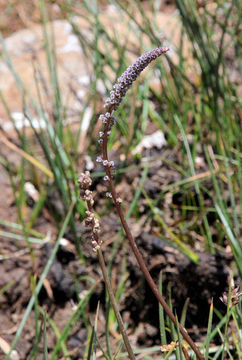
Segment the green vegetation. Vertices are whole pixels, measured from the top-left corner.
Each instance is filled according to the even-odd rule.
[[[171,51],[156,61],[152,68],[139,79],[128,93],[116,114],[117,122],[109,139],[108,148],[113,148],[126,159],[117,166],[115,178],[116,184],[122,180],[122,174],[139,169],[140,182],[134,193],[132,204],[124,203],[126,218],[132,217],[138,221],[140,216],[138,202],[141,197],[147,202],[146,222],[151,221],[159,228],[159,235],[195,263],[200,262],[196,253],[196,241],[200,241],[199,248],[212,254],[230,247],[234,260],[226,302],[227,312],[225,318],[211,303],[206,338],[200,347],[206,359],[241,359],[241,299],[233,292],[234,286],[232,279],[242,276],[241,218],[242,210],[242,168],[240,111],[241,101],[238,94],[238,84],[231,77],[232,70],[239,72],[241,64],[241,40],[239,36],[240,15],[241,11],[239,1],[224,1],[210,2],[205,0],[203,6],[192,0],[175,0],[176,9],[173,16],[181,19],[182,26],[180,39],[176,48],[172,47]],[[158,46],[163,46],[162,31],[167,46],[172,35],[158,24],[158,1],[149,2],[149,15],[140,1],[111,1],[120,15],[120,23],[125,18],[130,20],[125,25],[128,36],[133,39],[131,44],[114,31],[108,31],[102,16],[103,8],[95,1],[72,2],[68,0],[58,1],[61,18],[67,20],[78,39],[92,72],[91,81],[83,109],[80,113],[78,129],[73,129],[67,116],[68,99],[63,98],[59,83],[56,63],[55,40],[50,21],[52,16],[47,10],[47,1],[41,0],[39,7],[41,15],[44,38],[44,45],[51,89],[51,107],[45,103],[37,63],[33,62],[36,76],[33,80],[38,95],[35,99],[16,71],[2,39],[1,56],[15,78],[16,86],[23,100],[24,117],[31,123],[33,136],[26,135],[26,129],[17,128],[4,94],[0,90],[0,98],[14,126],[17,137],[17,151],[21,158],[19,164],[13,164],[4,156],[0,154],[0,163],[9,176],[14,195],[18,224],[11,223],[2,218],[0,236],[26,242],[26,247],[35,262],[35,245],[42,246],[46,243],[46,234],[35,231],[35,224],[46,208],[54,220],[58,235],[52,254],[38,282],[32,281],[32,295],[12,344],[13,350],[20,339],[27,319],[33,309],[36,319],[35,340],[28,360],[37,359],[39,338],[45,343],[42,351],[43,359],[72,359],[66,341],[80,317],[86,326],[88,337],[84,359],[97,359],[97,349],[102,352],[103,359],[126,359],[127,355],[121,340],[113,347],[110,337],[110,328],[117,330],[117,322],[106,294],[106,344],[98,338],[98,306],[95,325],[90,325],[85,313],[91,296],[97,285],[90,276],[87,280],[90,286],[88,292],[79,301],[74,312],[61,332],[54,321],[38,303],[38,296],[67,227],[73,237],[81,266],[87,262],[83,253],[83,238],[77,228],[85,216],[86,204],[80,197],[77,180],[80,170],[80,159],[84,162],[83,154],[79,154],[79,144],[84,132],[82,125],[87,107],[92,109],[92,116],[88,132],[88,143],[85,148],[93,161],[101,151],[96,136],[96,124],[104,98],[100,101],[98,85],[101,81],[107,95],[112,85],[137,56]],[[168,149],[174,157],[159,156],[163,163],[173,167],[180,175],[180,179],[161,188],[155,199],[151,198],[144,188],[150,164],[141,163],[141,155],[129,156],[145,135],[150,120],[165,134]],[[159,315],[161,343],[164,349],[167,333],[175,343],[164,353],[164,359],[182,360],[185,355],[178,326],[174,327],[160,307]],[[165,210],[162,206],[168,193],[181,196],[181,220],[176,225],[168,226],[163,218]],[[32,182],[40,195],[26,218],[22,210],[28,208],[25,182]],[[160,346],[133,349],[138,359],[149,359],[160,358]],[[121,247],[125,248],[124,234],[121,229],[111,248],[108,269],[112,273],[113,259]],[[116,293],[117,302],[126,291],[127,266],[125,258]],[[47,324],[56,335],[56,347],[48,354],[46,340]],[[92,36],[86,36],[76,24],[75,18],[84,18],[87,22]],[[33,113],[46,125],[36,130],[33,120]],[[99,216],[108,215],[113,210],[108,201]],[[152,85],[153,74],[163,87],[161,91]],[[186,303],[180,321],[184,325],[188,309]],[[0,290],[0,296],[14,284],[10,283]],[[105,174],[93,171],[91,176],[96,179]],[[199,172],[198,161],[202,161],[205,171]],[[214,338],[220,338],[222,346],[214,345]],[[214,227],[210,226],[209,219],[215,216]],[[162,275],[158,285],[162,294]],[[214,328],[213,321],[215,317],[220,320]],[[200,240],[194,239],[193,233],[200,235]],[[172,290],[168,299],[171,306]],[[57,201],[49,201],[54,196]],[[10,359],[10,352],[5,359]]]

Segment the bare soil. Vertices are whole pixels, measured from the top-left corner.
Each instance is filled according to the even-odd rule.
[[[129,221],[139,247],[156,282],[162,271],[163,291],[166,295],[168,287],[171,289],[173,306],[179,317],[187,298],[189,302],[186,321],[186,327],[194,340],[200,343],[206,334],[209,306],[213,297],[215,307],[224,314],[227,309],[219,298],[227,288],[228,269],[232,259],[231,253],[224,251],[218,251],[212,256],[204,248],[204,243],[195,239],[190,239],[191,245],[196,242],[196,252],[199,256],[200,262],[197,266],[167,242],[166,233],[163,239],[158,235],[160,231],[152,217],[147,218],[148,208],[142,195],[139,200],[139,222],[132,217]],[[104,339],[103,329],[105,325],[105,291],[97,258],[91,247],[89,231],[81,223],[77,229],[81,236],[85,265],[80,265],[72,233],[68,229],[64,237],[69,241],[69,246],[61,246],[39,297],[39,302],[53,319],[61,331],[71,315],[73,305],[77,300],[77,295],[86,291],[91,286],[85,281],[75,281],[82,276],[88,275],[97,280],[97,285],[87,310],[87,316],[90,321],[94,320],[98,300],[101,306],[99,329],[100,337]],[[0,298],[0,334],[8,343],[12,341],[22,318],[31,295],[30,279],[34,277],[39,278],[55,244],[49,242],[42,247],[34,246],[35,258],[32,257],[25,244],[11,239],[1,238],[1,253],[10,258],[0,261],[0,290],[8,283],[9,287]],[[120,237],[112,269],[112,282],[115,289],[120,282],[119,274],[126,265],[125,292],[120,301],[120,307],[124,318],[130,325],[130,337],[136,345],[150,346],[160,344],[158,320],[158,305],[146,283],[126,240]],[[169,150],[159,151],[154,149],[149,153],[151,166],[144,187],[150,197],[156,199],[162,188],[180,179],[180,175],[175,169],[159,160],[157,155],[174,159],[174,152]],[[101,217],[104,256],[107,262],[110,260],[112,244],[120,230],[120,224],[117,216],[109,203],[110,213]],[[178,223],[184,220],[181,215],[181,206],[184,194],[177,192],[173,194],[168,192],[158,206],[165,211],[165,220],[167,224],[173,223],[174,232]],[[83,323],[79,320],[67,342],[68,349],[73,352],[72,359],[82,359],[87,334]],[[140,179],[140,171],[135,170],[119,177],[117,187],[122,197],[126,199],[126,205],[131,203],[134,190]],[[2,172],[1,193],[6,197],[2,205],[2,218],[13,220],[17,218],[15,203],[11,195],[10,185],[6,173]],[[27,322],[17,348],[22,360],[27,358],[33,346],[35,330],[33,312]],[[107,207],[107,200],[104,195],[106,185],[98,177],[93,183],[97,212],[102,213],[104,207]],[[44,234],[48,228],[54,235],[56,230],[53,224],[42,214],[35,227]],[[53,349],[56,339],[54,333],[49,328],[47,341],[49,350]],[[209,219],[211,228],[216,226],[216,218],[212,216]],[[193,231],[197,235],[200,221],[198,218]],[[196,192],[193,187],[190,192]],[[189,214],[186,221],[190,221]]]
[[[171,289],[173,307],[180,317],[185,301],[189,299],[186,321],[186,328],[195,341],[202,342],[206,334],[209,308],[212,299],[214,299],[214,305],[222,314],[226,312],[226,308],[219,298],[227,288],[227,282],[232,256],[224,238],[222,247],[212,256],[204,246],[204,239],[199,236],[201,219],[194,220],[193,213],[187,213],[187,219],[183,218],[181,205],[188,194],[177,191],[173,193],[167,191],[157,205],[164,213],[164,221],[175,231],[181,221],[194,221],[192,235],[187,242],[199,256],[200,262],[197,266],[167,242],[167,233],[162,239],[159,235],[160,229],[151,216],[147,219],[147,215],[150,211],[143,196],[138,200],[138,222],[133,216],[129,221],[138,245],[156,282],[162,271],[163,293],[167,295],[167,289]],[[85,263],[81,265],[71,231],[67,230],[65,237],[69,242],[68,246],[61,246],[39,296],[39,303],[45,308],[61,332],[73,312],[73,306],[77,300],[77,294],[83,294],[91,286],[86,280],[78,281],[74,280],[86,274],[96,280],[97,285],[86,312],[87,320],[93,323],[98,301],[100,305],[99,327],[98,332],[104,345],[105,311],[105,291],[98,261],[90,243],[90,232],[80,223],[78,230],[83,239],[82,244]],[[8,287],[0,298],[0,336],[11,345],[32,293],[33,279],[37,280],[41,274],[53,248],[56,234],[55,224],[46,210],[36,222],[36,229],[44,234],[50,232],[52,241],[42,247],[34,246],[34,256],[32,256],[25,242],[18,242],[13,239],[0,236],[0,250],[1,254],[0,267],[0,289],[7,285]],[[120,237],[112,267],[112,282],[114,289],[118,287],[120,280],[119,275],[126,266],[125,293],[120,300],[120,306],[123,317],[129,324],[129,335],[133,344],[146,347],[160,344],[158,321],[158,305],[147,285],[125,238]],[[181,164],[178,152],[167,149],[160,151],[154,149],[142,155],[149,156],[150,168],[144,187],[150,199],[156,199],[165,187],[181,179],[180,173],[160,158],[165,158]],[[105,183],[97,177],[93,185],[95,194],[96,212],[105,214],[101,218],[104,255],[107,263],[111,257],[111,247],[121,229],[117,215],[105,197]],[[1,218],[10,221],[17,222],[17,208],[7,172],[3,169],[0,173],[0,189],[1,199],[0,204]],[[141,170],[134,170],[117,177],[117,190],[124,199],[127,209],[132,201],[134,192],[140,180]],[[71,359],[81,359],[84,352],[87,335],[83,322],[79,320],[68,339],[67,346],[72,353]],[[20,340],[16,348],[21,359],[27,359],[33,346],[35,331],[35,322],[34,313],[30,314]],[[13,10],[10,17],[3,18],[2,27],[6,35],[26,25],[27,13],[20,9],[17,13]],[[56,340],[54,332],[47,327],[47,341],[49,352],[54,347]],[[13,162],[20,160],[3,147],[0,153]],[[209,224],[216,238],[216,219],[212,212],[209,217]],[[39,354],[36,359],[43,359],[43,335],[39,344]],[[111,340],[114,347],[119,338],[114,329]],[[117,162],[117,168],[127,165],[137,165],[131,158],[128,164]],[[34,21],[40,21],[35,8],[30,9],[34,14]],[[190,187],[190,196],[196,198],[195,189]],[[198,170],[202,173],[208,170],[205,165]],[[207,206],[213,206],[210,199],[207,199]],[[0,9],[4,7],[4,2],[0,1]],[[205,185],[212,186],[209,179]],[[0,358],[4,357],[0,349]],[[31,201],[27,206],[32,207]],[[21,7],[20,1],[16,4]],[[218,321],[215,316],[214,323]],[[17,3],[12,1],[13,6]]]

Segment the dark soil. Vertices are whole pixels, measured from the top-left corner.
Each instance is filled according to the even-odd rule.
[[[206,334],[209,308],[212,299],[214,299],[214,306],[223,314],[227,309],[218,297],[227,289],[228,267],[232,259],[230,254],[218,251],[213,255],[205,251],[202,242],[196,252],[199,256],[199,265],[196,265],[169,244],[166,233],[163,239],[157,235],[160,231],[152,216],[147,218],[148,210],[144,197],[139,198],[139,222],[132,218],[128,221],[135,236],[137,244],[143,255],[154,279],[158,283],[159,275],[162,271],[163,293],[167,295],[167,288],[171,289],[173,309],[180,316],[186,300],[189,299],[186,321],[186,327],[194,340],[201,342]],[[98,284],[89,304],[87,315],[90,322],[94,319],[98,301],[100,301],[103,326],[105,321],[105,293],[99,265],[96,256],[91,247],[89,231],[80,224],[77,229],[82,238],[82,246],[85,259],[85,267],[78,258],[74,238],[70,231],[66,232],[65,237],[69,244],[60,248],[39,297],[39,302],[52,318],[61,331],[72,314],[72,306],[81,294],[91,286],[85,281],[75,281],[82,276],[88,275],[95,279]],[[48,243],[40,248],[34,247],[35,259],[32,258],[26,248],[12,240],[1,239],[1,254],[11,254],[10,258],[0,262],[0,289],[9,284],[9,287],[0,298],[1,310],[0,333],[9,344],[13,339],[17,328],[31,296],[30,283],[41,274],[53,248],[53,243]],[[147,285],[125,238],[121,237],[113,260],[112,275],[113,287],[118,286],[125,258],[127,277],[125,285],[126,290],[120,301],[120,306],[124,319],[129,322],[132,332],[130,336],[137,345],[151,346],[160,343],[158,320],[158,307],[157,302]],[[165,155],[154,150],[150,158],[150,163],[154,164],[150,169],[144,187],[150,198],[157,198],[162,188],[180,179],[180,174],[170,166],[160,160]],[[110,213],[101,218],[103,246],[106,262],[110,261],[111,247],[120,229],[120,223],[110,204]],[[167,224],[172,224],[175,232],[177,222],[182,221],[179,206],[187,194],[167,192],[157,205],[165,211],[164,216]],[[134,171],[118,177],[117,188],[122,197],[126,199],[126,204],[131,203],[134,191],[139,181],[141,171]],[[86,332],[83,322],[79,321],[68,340],[68,349],[73,351],[72,359],[81,359],[85,348]],[[30,315],[17,348],[22,360],[26,359],[32,349],[34,338],[34,314]],[[103,181],[97,178],[94,182],[96,209],[101,214],[107,199],[102,195],[105,188]],[[52,229],[53,225],[44,217],[38,220],[38,230]],[[48,331],[48,349],[53,348],[56,339],[52,331]],[[216,219],[212,216],[209,221],[211,227],[215,226]],[[194,226],[194,232],[198,232],[199,218]],[[174,157],[167,149],[165,156]],[[186,222],[193,216],[188,212]],[[191,238],[190,242],[192,246],[197,240]],[[196,190],[192,188],[188,191],[194,194]],[[16,212],[13,201],[12,212]],[[214,317],[214,324],[219,320]],[[105,334],[100,331],[100,338]]]
[[[173,308],[180,318],[186,300],[189,299],[186,321],[186,328],[193,339],[198,342],[203,341],[206,334],[209,308],[213,298],[215,308],[224,314],[227,308],[218,298],[227,290],[229,270],[232,260],[231,252],[226,250],[226,239],[217,238],[216,223],[217,219],[212,212],[208,214],[208,219],[215,242],[219,240],[220,245],[213,256],[207,250],[200,232],[202,219],[194,217],[194,213],[187,211],[185,217],[180,206],[192,199],[198,205],[195,189],[191,187],[183,193],[179,190],[163,191],[167,186],[182,179],[181,174],[161,159],[173,160],[176,164],[183,164],[179,151],[154,149],[142,155],[149,157],[150,169],[143,189],[151,199],[157,200],[157,207],[162,211],[164,221],[175,233],[179,231],[179,223],[185,221],[192,224],[188,232],[184,234],[184,240],[199,256],[199,262],[197,266],[170,244],[169,236],[157,225],[143,195],[139,199],[135,215],[128,220],[138,245],[153,277],[157,284],[161,273],[163,282],[163,293],[166,297],[170,288]],[[88,322],[94,322],[98,302],[100,302],[99,330],[100,340],[105,345],[105,291],[99,264],[91,246],[89,231],[81,223],[78,227],[78,234],[82,239],[82,247],[85,264],[79,260],[74,237],[70,230],[66,231],[65,238],[68,242],[66,246],[62,245],[59,250],[39,296],[38,302],[45,309],[61,332],[73,312],[73,306],[91,285],[87,280],[76,281],[81,277],[87,275],[96,280],[97,284],[85,314]],[[56,237],[56,227],[47,209],[36,222],[36,229],[44,234],[50,232],[51,241],[40,247],[34,246],[34,258],[30,253],[25,243],[4,237],[0,234],[0,290],[6,287],[0,298],[0,335],[8,344],[12,342],[32,294],[31,288],[37,282],[52,251]],[[120,307],[124,320],[129,323],[131,344],[147,347],[160,344],[158,305],[145,280],[125,238],[120,236],[112,266],[112,284],[116,289],[120,282],[119,275],[126,269],[125,292],[120,300]],[[106,190],[104,182],[99,177],[94,180],[93,189],[95,193],[96,212],[101,216],[103,249],[106,262],[110,262],[112,246],[121,228],[117,214],[104,195]],[[16,204],[7,173],[3,169],[0,173],[0,186],[1,200],[0,204],[1,218],[9,221],[18,222]],[[142,170],[136,169],[117,177],[117,190],[125,201],[125,207],[128,209],[140,180]],[[79,320],[68,337],[67,346],[72,359],[82,359],[86,345],[87,333],[83,322]],[[33,311],[27,321],[20,340],[16,348],[22,360],[28,359],[32,349],[35,335],[35,319]],[[23,24],[23,18],[17,20],[14,6],[11,15],[12,29],[4,16],[1,28],[6,34],[29,24]],[[56,337],[51,329],[47,327],[47,343],[50,353],[56,342]],[[2,148],[0,154],[13,163],[19,160]],[[43,359],[43,334],[40,335],[38,360]],[[125,163],[117,162],[117,168],[127,165],[137,165],[138,161],[130,160]],[[205,197],[206,206],[213,206],[211,199]],[[39,13],[35,13],[33,4],[34,21],[39,21]],[[49,204],[56,203],[55,194],[49,200]],[[209,190],[212,182],[208,180],[205,184]],[[204,165],[198,171],[203,172],[208,170]],[[4,2],[0,0],[0,10],[4,7]],[[214,326],[219,319],[214,317]],[[0,349],[0,360],[4,356]],[[115,336],[110,340],[116,342]],[[102,170],[97,167],[95,171]]]

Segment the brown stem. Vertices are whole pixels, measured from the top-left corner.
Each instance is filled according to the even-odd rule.
[[[166,313],[176,327],[177,323],[175,316],[170,309],[164,298],[160,293],[157,286],[151,276],[147,267],[139,250],[137,246],[127,223],[124,216],[120,202],[116,199],[118,199],[117,195],[112,178],[111,169],[107,166],[105,166],[105,170],[108,177],[113,200],[115,205],[122,224],[133,252],[140,267],[152,291],[157,299],[164,309]],[[183,337],[187,342],[193,350],[197,356],[199,360],[204,360],[204,358],[200,351],[186,331],[179,323],[178,325],[181,333]],[[102,150],[103,148],[103,160],[108,160],[107,143],[108,137],[106,132],[108,127],[107,124],[105,124]],[[110,113],[111,113],[112,109],[109,109]]]
[[[90,213],[93,214],[93,198],[90,191],[88,195],[87,192],[85,198],[86,202],[89,212],[89,217],[87,217],[87,220],[91,219],[91,226],[93,231],[94,247],[98,257],[103,277],[109,296],[112,305],[119,327],[125,346],[131,360],[135,360],[136,359],[129,341],[118,307],[112,288],[108,275],[107,269],[101,248],[101,244],[98,233],[95,229],[97,219],[94,218],[94,216],[90,218]],[[88,174],[82,174],[79,180],[81,190],[82,189],[87,189],[91,183],[91,179],[88,172]]]
[[[114,294],[111,285],[108,275],[107,269],[106,266],[101,249],[100,247],[98,250],[97,248],[97,253],[99,261],[103,276],[109,295],[110,299],[119,327],[120,331],[122,335],[125,346],[131,360],[135,360],[136,359],[132,349],[122,320]]]

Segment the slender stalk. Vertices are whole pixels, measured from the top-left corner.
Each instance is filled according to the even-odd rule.
[[[131,232],[127,223],[124,216],[120,202],[116,199],[118,199],[117,195],[112,178],[111,177],[111,173],[110,168],[107,167],[105,168],[107,176],[110,178],[109,182],[113,200],[115,205],[122,224],[133,252],[140,267],[152,291],[156,297],[159,302],[162,306],[169,317],[176,327],[177,324],[175,316],[170,309],[164,298],[160,293],[157,286],[151,276],[148,269],[138,248],[135,242]],[[191,347],[196,354],[199,360],[203,360],[204,358],[200,351],[186,331],[179,323],[179,329],[183,337]]]
[[[89,189],[92,183],[89,172],[88,171],[81,174],[78,181],[80,188],[81,196],[86,202],[88,209],[86,212],[86,216],[85,222],[86,226],[90,226],[92,230],[92,243],[93,249],[97,254],[99,261],[105,284],[108,291],[111,303],[115,314],[124,343],[127,351],[131,360],[135,360],[135,356],[131,347],[118,307],[112,288],[108,275],[107,269],[102,252],[101,247],[102,242],[99,238],[100,229],[100,225],[99,220],[95,217],[93,209],[94,202],[92,193]]]
[[[178,326],[183,337],[194,351],[199,360],[204,360],[203,356],[191,338],[181,324],[177,324],[176,318],[170,309],[164,298],[160,293],[157,286],[152,278],[140,252],[137,246],[127,223],[121,207],[122,200],[118,196],[115,189],[112,173],[113,162],[109,160],[107,147],[108,141],[108,137],[115,120],[112,114],[118,107],[126,93],[143,69],[152,61],[170,49],[167,48],[158,48],[143,55],[134,62],[123,74],[115,85],[110,93],[110,98],[107,99],[105,103],[106,113],[100,116],[100,120],[102,120],[104,124],[104,130],[100,134],[101,139],[99,141],[102,146],[102,157],[97,158],[97,162],[102,162],[105,168],[106,175],[105,180],[107,180],[109,184],[111,192],[106,194],[107,196],[112,198],[131,247],[133,252],[140,267],[153,293],[175,326]]]
[[[108,291],[111,303],[118,323],[121,334],[122,335],[125,346],[131,360],[135,360],[135,356],[132,349],[122,320],[114,294],[112,288],[108,275],[107,269],[103,256],[101,248],[99,248],[98,250],[97,248],[97,253],[105,284]]]

